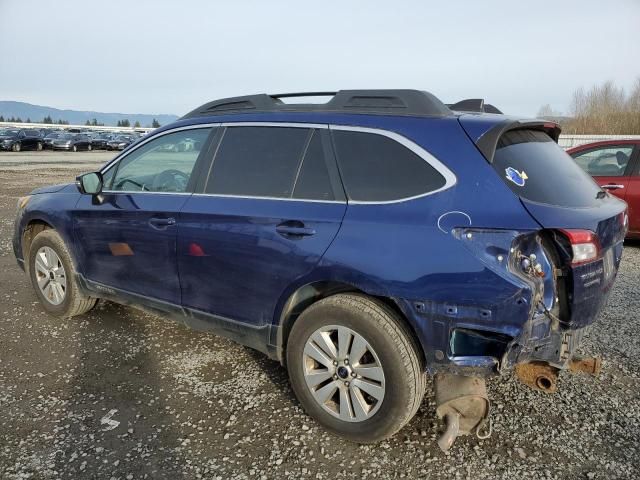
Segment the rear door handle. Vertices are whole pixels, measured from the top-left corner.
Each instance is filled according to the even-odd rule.
[[[153,228],[158,229],[165,229],[176,224],[176,219],[171,217],[167,218],[154,218],[156,217],[149,219],[149,223]]]
[[[601,185],[601,188],[607,189],[609,190],[624,189],[624,185],[618,184],[604,184],[606,185]]]
[[[287,221],[281,223],[276,226],[276,231],[281,235],[287,238],[292,237],[301,237],[314,235],[316,233],[315,229],[306,227],[303,222],[297,221]]]

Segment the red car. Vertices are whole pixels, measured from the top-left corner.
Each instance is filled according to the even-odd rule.
[[[601,187],[627,202],[628,206],[629,229],[627,238],[640,238],[640,139],[635,140],[612,140],[596,142],[582,145],[567,150],[568,154],[572,156],[579,166],[592,176]]]

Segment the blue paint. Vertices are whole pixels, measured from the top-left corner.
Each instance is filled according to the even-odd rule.
[[[524,202],[511,191],[473,143],[507,117],[496,115],[451,116],[442,118],[297,112],[240,114],[182,120],[154,131],[153,136],[175,127],[209,123],[257,121],[352,125],[390,130],[411,139],[448,166],[458,179],[452,188],[416,200],[387,204],[321,203],[192,195],[106,194],[102,203],[79,193],[73,184],[36,190],[26,207],[18,215],[13,243],[16,259],[23,260],[21,237],[29,222],[42,220],[60,232],[88,289],[92,283],[118,288],[117,298],[146,298],[181,317],[186,323],[198,328],[226,323],[233,332],[230,336],[276,356],[278,332],[285,304],[298,289],[317,282],[336,282],[388,301],[401,311],[423,347],[428,369],[466,369],[489,374],[497,363],[507,364],[536,359],[559,363],[556,349],[567,331],[578,331],[595,320],[608,295],[619,264],[624,233],[617,219],[626,206],[612,197],[604,198],[596,209],[575,209]],[[564,325],[555,326],[543,309],[556,312],[556,286],[551,261],[540,241],[541,230],[566,228],[590,229],[598,234],[603,250],[614,249],[614,273],[608,280],[586,288],[580,279],[583,273],[598,272],[598,262],[573,269],[567,266],[571,312]],[[451,332],[458,327],[512,337],[504,359],[488,359],[484,355],[451,357],[449,345]],[[310,237],[291,239],[276,233],[276,225],[288,219],[302,220],[317,233]],[[516,253],[536,254],[545,276],[534,279],[523,274]],[[149,226],[149,218],[166,215],[176,218],[176,226],[160,231]],[[113,255],[113,244],[127,243],[134,255]],[[465,213],[448,217],[454,224],[438,229],[438,219],[449,211]],[[510,181],[524,186],[525,172],[505,171]],[[103,297],[106,293],[92,289],[90,294]],[[242,338],[242,329],[253,332]]]

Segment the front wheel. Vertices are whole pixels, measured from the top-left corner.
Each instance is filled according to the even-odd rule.
[[[362,295],[354,294],[339,294],[318,301],[305,310],[293,325],[287,344],[287,367],[294,392],[307,413],[329,430],[357,443],[370,443],[379,441],[392,435],[403,427],[415,414],[424,396],[426,376],[419,348],[413,335],[398,314],[382,302]]]
[[[36,146],[36,150],[38,151],[42,151],[43,149],[43,144],[40,142],[38,142]]]
[[[18,143],[13,144],[12,149],[13,152],[20,152],[21,150],[21,145],[18,141]]]
[[[74,266],[70,255],[62,239],[55,230],[49,229],[38,233],[31,243],[28,254],[28,271],[34,289],[44,309],[50,314],[58,317],[67,318],[87,312],[95,305],[96,299],[85,295],[80,289],[76,279]]]
[[[77,145],[74,144],[72,147],[72,151],[75,152],[77,152],[78,148],[77,150]]]
[[[89,151],[92,151],[92,145],[89,144],[87,147],[88,152]]]

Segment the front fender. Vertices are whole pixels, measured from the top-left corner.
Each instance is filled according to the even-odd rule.
[[[77,266],[77,260],[75,254],[74,241],[72,225],[72,212],[80,197],[80,193],[71,185],[55,193],[46,193],[33,195],[25,208],[18,212],[15,220],[13,242],[14,253],[19,264],[23,264],[25,260],[25,253],[22,246],[24,233],[29,224],[36,222],[44,223],[56,230],[67,246],[72,258]]]

